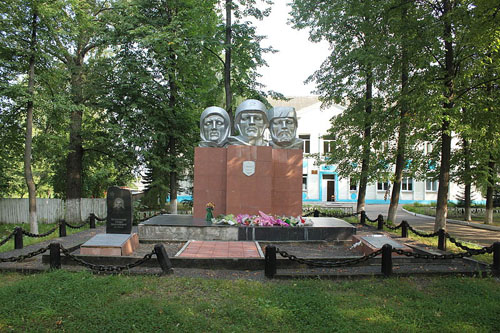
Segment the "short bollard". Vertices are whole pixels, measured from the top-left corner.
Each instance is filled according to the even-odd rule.
[[[377,228],[379,230],[383,230],[384,221],[383,216],[382,214],[379,214],[377,218],[378,225]]]
[[[273,278],[275,276],[276,272],[276,247],[272,245],[268,245],[265,249],[265,276],[269,278]]]
[[[96,217],[93,213],[91,214],[90,215],[90,229],[95,229],[96,227]]]
[[[315,209],[313,213],[313,217],[319,217],[320,212],[318,211],[320,210]]]
[[[172,264],[164,247],[163,244],[156,244],[154,247],[155,253],[157,257],[158,262],[164,274],[168,274],[173,272],[172,265]]]
[[[438,232],[438,249],[444,251],[446,251],[446,233],[444,229],[440,229]]]
[[[408,222],[404,220],[401,223],[401,237],[406,238],[408,237]]]
[[[22,228],[20,227],[16,227],[15,229],[14,248],[17,249],[22,249],[23,247],[23,235]]]
[[[63,221],[60,221],[59,226],[59,237],[66,237],[67,233],[66,232],[66,224],[65,220],[61,220]]]
[[[360,216],[360,221],[361,225],[365,225],[366,223],[366,213],[363,209],[360,214],[361,218]]]
[[[500,242],[495,242],[493,245],[493,260],[492,269],[495,275],[500,276]]]
[[[53,269],[60,269],[61,267],[60,245],[59,243],[58,243],[52,243],[49,245],[50,253],[50,268]]]
[[[383,275],[387,277],[391,275],[393,267],[392,262],[392,246],[389,244],[385,244],[382,248],[382,264],[381,268]]]

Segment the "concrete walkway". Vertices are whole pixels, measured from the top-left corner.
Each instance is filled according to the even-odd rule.
[[[488,246],[492,244],[496,241],[500,241],[500,231],[481,229],[465,225],[454,224],[450,220],[447,224],[447,232],[452,236],[459,240],[468,241],[484,246]],[[403,210],[401,204],[398,207],[395,224],[398,225],[402,220],[406,220],[410,225],[416,229],[429,232],[433,232],[434,228],[434,217],[416,216]],[[366,210],[367,216],[371,219],[375,219],[380,213],[387,219],[389,204],[378,204],[376,205],[367,205]]]

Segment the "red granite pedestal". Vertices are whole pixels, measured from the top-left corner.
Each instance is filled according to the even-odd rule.
[[[215,203],[214,217],[220,214],[256,214],[260,211],[270,214],[293,216],[299,216],[302,211],[302,150],[294,149],[274,149],[270,147],[252,146],[230,146],[226,148],[209,148],[199,147],[195,148],[194,197],[194,217],[204,217],[206,213],[206,203],[211,202]],[[253,174],[247,176],[243,171],[243,164],[246,160],[255,162],[255,169]]]

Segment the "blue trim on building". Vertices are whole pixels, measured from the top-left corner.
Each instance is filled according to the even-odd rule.
[[[334,192],[335,190],[334,196],[335,194],[336,200],[334,201],[341,201],[337,199],[338,197],[339,190],[338,185],[338,175],[336,172],[332,171],[319,171],[319,199],[317,200],[321,201],[322,199],[322,186],[323,174],[332,175],[336,176],[335,177],[334,182],[335,180],[335,187]]]
[[[181,202],[183,200],[193,200],[193,197],[190,195],[180,195],[182,196],[177,196],[177,202]],[[166,202],[170,202],[170,197],[168,196],[167,195]]]

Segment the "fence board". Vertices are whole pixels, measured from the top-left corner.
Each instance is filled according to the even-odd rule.
[[[28,223],[29,219],[29,212],[28,199],[24,198],[18,199],[6,198],[4,199],[0,199],[0,223]],[[37,198],[37,218],[39,223],[54,223],[65,218],[65,201],[61,199],[57,199]],[[102,198],[92,199],[84,198],[79,200],[80,212],[80,217],[75,221],[70,222],[81,222],[88,217],[90,213],[94,213],[100,217],[106,217],[106,199]]]

